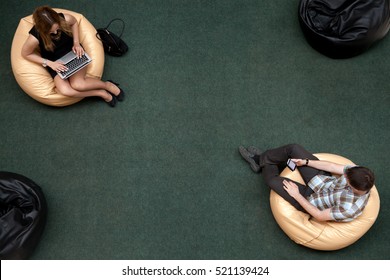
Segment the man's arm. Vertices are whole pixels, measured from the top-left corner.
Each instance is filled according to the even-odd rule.
[[[332,162],[320,160],[309,160],[307,166],[309,166],[316,169],[326,171],[336,175],[342,175],[344,172],[345,165],[343,165]],[[306,159],[292,159],[297,165],[298,166],[305,166],[306,164]]]
[[[313,217],[317,220],[320,221],[325,221],[332,220],[330,215],[331,209],[320,210],[310,203],[306,198],[302,196],[299,192],[298,186],[294,183],[290,181],[286,180],[283,181],[284,187],[284,188],[288,193],[291,196]]]

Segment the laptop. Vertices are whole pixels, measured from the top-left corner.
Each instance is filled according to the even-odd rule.
[[[75,73],[89,64],[92,60],[88,55],[88,54],[84,52],[84,55],[79,58],[78,59],[77,55],[71,51],[56,61],[60,61],[64,63],[64,64],[68,69],[67,71],[59,72],[58,74],[62,79],[66,79],[73,75]]]

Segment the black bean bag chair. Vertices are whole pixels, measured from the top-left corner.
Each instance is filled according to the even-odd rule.
[[[370,46],[385,36],[389,30],[390,26],[390,0],[301,0],[299,6],[299,19],[302,30],[308,42],[314,49],[327,56],[333,58],[349,58],[360,54],[367,50]]]
[[[35,183],[29,179],[21,175],[8,172],[0,172],[0,259],[27,259],[31,254],[35,248],[41,236],[46,223],[47,209],[46,201],[43,193],[40,187]]]

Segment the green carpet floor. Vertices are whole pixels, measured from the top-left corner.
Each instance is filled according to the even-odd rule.
[[[300,29],[297,16],[298,1],[278,0],[188,0],[36,1],[1,1],[2,31],[0,49],[0,170],[19,173],[32,179],[43,188],[49,207],[47,226],[32,259],[347,259],[389,259],[390,210],[388,204],[390,197],[389,146],[390,40],[388,36],[360,56],[345,60],[332,60],[318,53],[307,44]],[[255,145],[265,149],[288,143],[300,143],[313,152],[325,152],[343,155],[356,163],[370,167],[376,173],[376,184],[381,200],[380,214],[374,226],[358,242],[342,250],[331,252],[316,251],[297,245],[287,237],[274,221],[269,204],[269,190],[260,176],[252,172],[236,150],[239,145]],[[103,79],[114,79],[127,93],[126,100],[114,108],[109,108],[102,100],[91,98],[66,108],[54,108],[40,104],[24,93],[15,81],[10,64],[10,51],[13,35],[21,18],[32,13],[35,7],[43,4],[72,10],[83,14],[96,27],[104,27],[111,19],[119,17],[125,20],[126,27],[123,38],[129,45],[129,52],[121,58],[106,57]]]

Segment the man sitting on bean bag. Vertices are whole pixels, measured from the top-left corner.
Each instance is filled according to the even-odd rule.
[[[255,147],[244,148],[240,145],[239,150],[242,157],[247,161],[254,172],[261,172],[264,179],[267,185],[291,204],[298,210],[308,213],[318,221],[333,221],[348,222],[353,220],[361,214],[368,201],[370,195],[370,191],[374,184],[374,175],[372,171],[365,167],[357,166],[341,165],[333,162],[319,160],[312,154],[299,145],[291,144],[277,148],[268,150],[263,153]],[[286,167],[289,159],[296,165],[301,175],[308,187],[304,185],[280,176],[280,171]],[[339,178],[332,175],[340,175]]]

